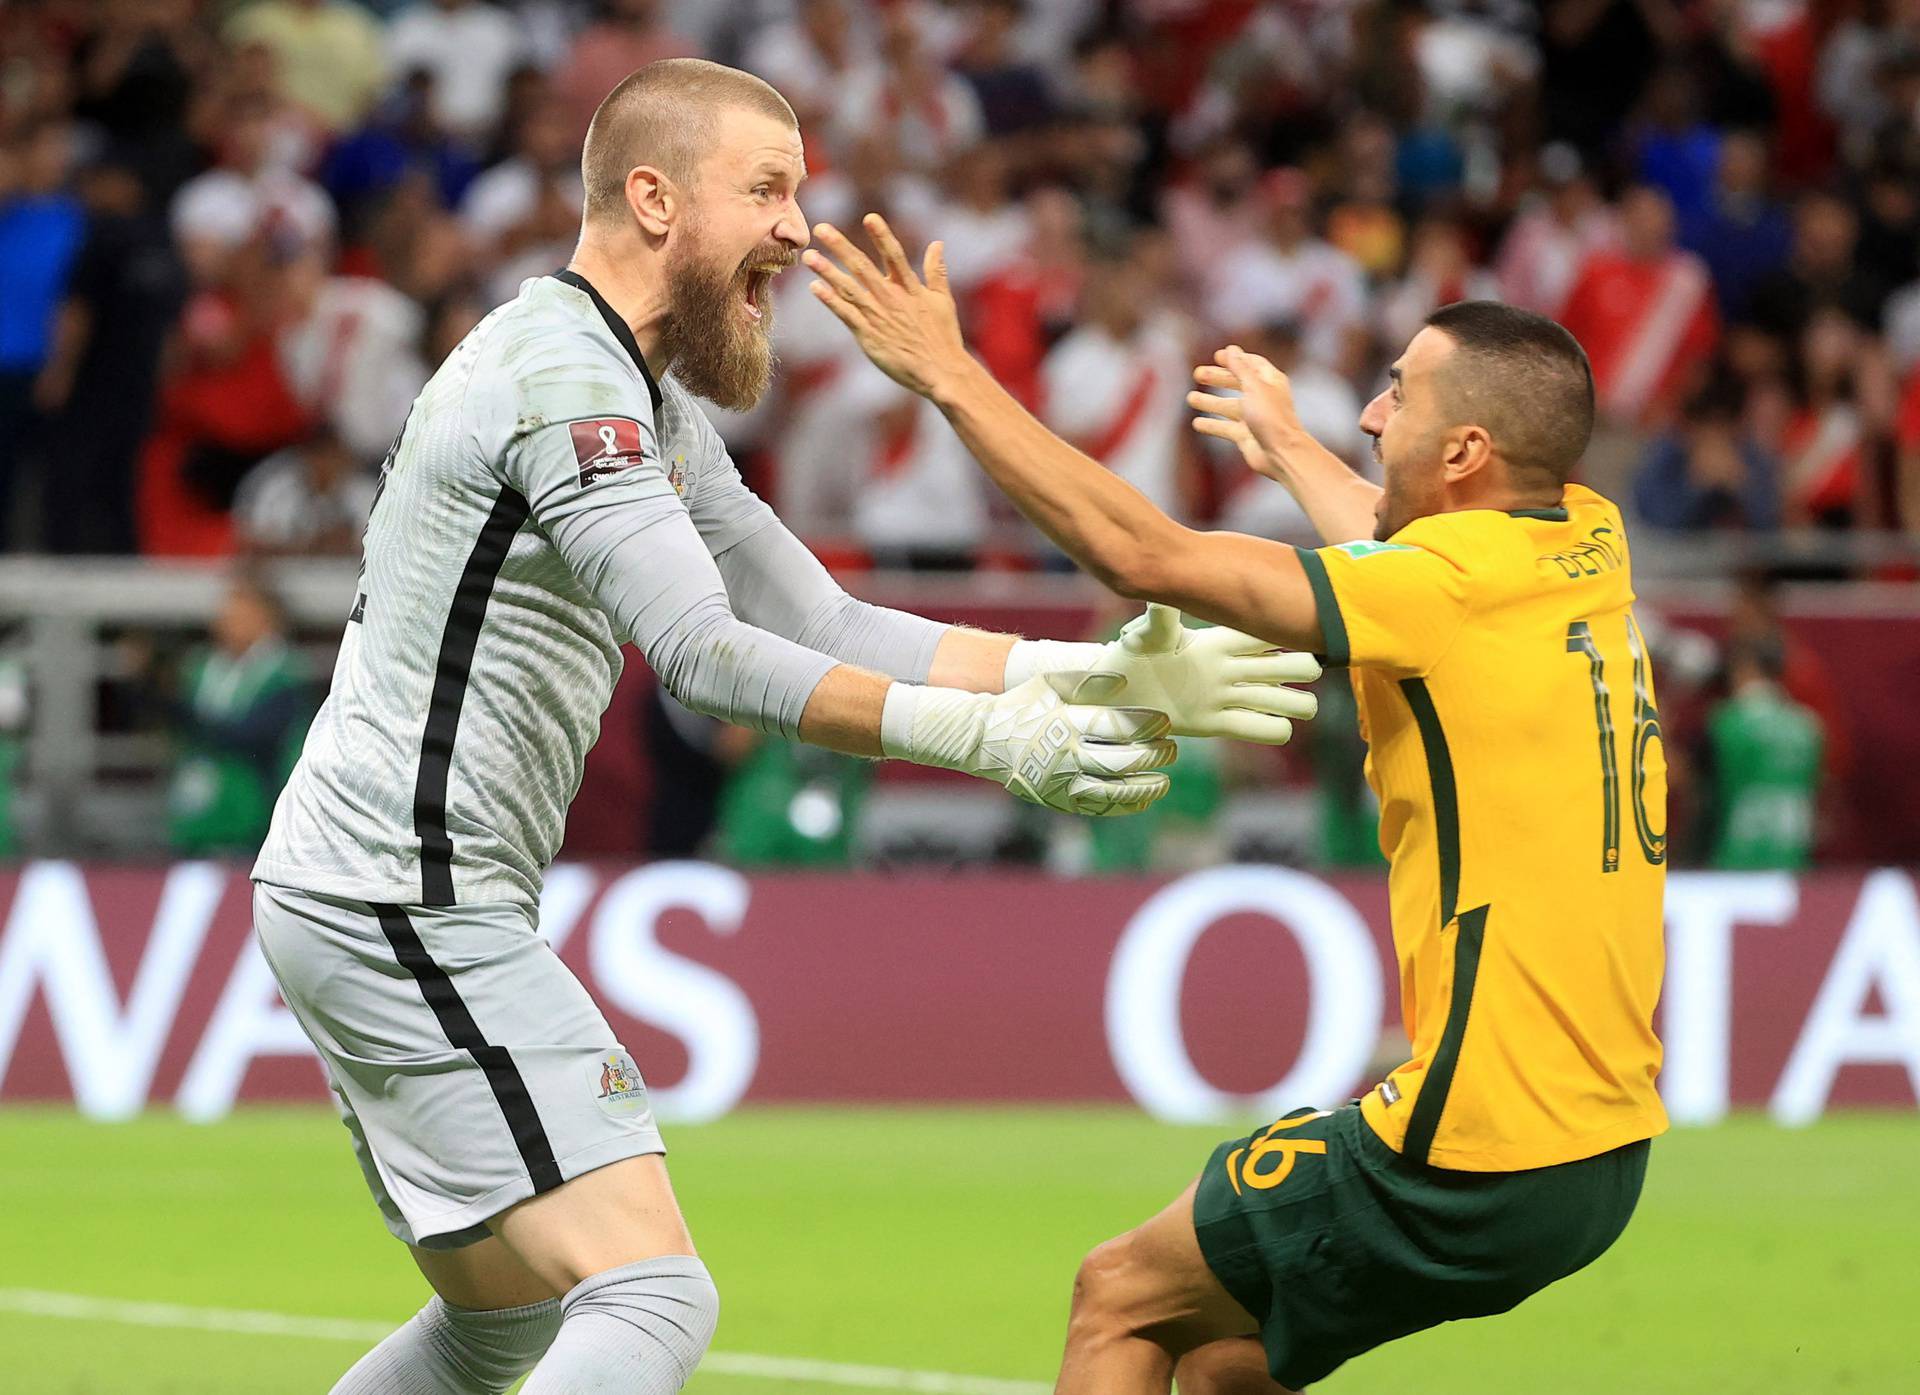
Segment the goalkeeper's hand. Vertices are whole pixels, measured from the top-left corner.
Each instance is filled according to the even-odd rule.
[[[1168,719],[1160,712],[1108,705],[1115,682],[1111,675],[1064,671],[1039,675],[1002,694],[986,694],[895,684],[889,690],[882,728],[884,754],[992,779],[1023,799],[1065,812],[1089,815],[1139,813],[1167,792],[1170,777],[1160,771],[1177,757],[1174,743],[1167,739]],[[1096,695],[1102,705],[1088,705],[1079,699]]]
[[[1323,669],[1312,654],[1276,650],[1272,643],[1226,628],[1189,629],[1176,608],[1155,604],[1128,624],[1089,666],[1097,673],[1117,674],[1124,682],[1101,700],[1165,712],[1176,735],[1222,737],[1272,745],[1286,744],[1293,733],[1293,721],[1311,719],[1317,711],[1317,696],[1286,685],[1319,679]]]

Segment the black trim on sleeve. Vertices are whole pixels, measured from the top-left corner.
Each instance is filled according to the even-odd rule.
[[[504,488],[478,535],[454,592],[442,638],[422,737],[414,800],[414,829],[420,840],[422,903],[431,907],[456,904],[452,874],[452,845],[446,822],[446,804],[454,744],[477,643],[494,584],[514,538],[529,516],[529,502],[516,490]]]
[[[1323,660],[1327,666],[1347,666],[1350,661],[1350,644],[1345,624],[1323,559],[1315,550],[1296,548],[1296,554],[1310,584],[1323,637]]]
[[[570,269],[564,269],[552,274],[555,279],[587,294],[610,330],[631,358],[646,383],[654,412],[659,414],[662,404],[662,394],[631,329],[587,279]]]
[[[402,908],[391,904],[374,904],[373,909],[399,964],[415,979],[426,1002],[453,1048],[468,1053],[481,1068],[537,1194],[557,1189],[563,1180],[549,1139],[524,1080],[507,1048],[487,1042],[447,972],[434,961]]]

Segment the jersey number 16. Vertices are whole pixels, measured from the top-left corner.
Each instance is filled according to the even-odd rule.
[[[1664,828],[1656,832],[1646,802],[1646,761],[1649,748],[1655,740],[1663,742],[1658,712],[1652,699],[1645,645],[1630,612],[1625,617],[1625,639],[1633,664],[1634,718],[1628,755],[1632,773],[1632,810],[1640,848],[1647,863],[1659,866],[1667,857],[1667,837]],[[1567,630],[1566,651],[1586,655],[1593,689],[1603,787],[1603,873],[1620,869],[1621,820],[1617,741],[1606,674],[1608,661],[1588,621],[1574,621]]]

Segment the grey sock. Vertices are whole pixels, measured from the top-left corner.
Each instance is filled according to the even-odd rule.
[[[718,1293],[704,1264],[693,1256],[666,1256],[602,1272],[578,1283],[562,1300],[563,1320],[557,1337],[524,1386],[523,1395],[674,1395],[691,1375],[713,1335],[718,1316]]]
[[[561,1301],[555,1298],[528,1306],[499,1310],[470,1310],[449,1305],[436,1296],[418,1313],[355,1364],[334,1387],[331,1395],[500,1395],[537,1363],[554,1339],[561,1322]]]

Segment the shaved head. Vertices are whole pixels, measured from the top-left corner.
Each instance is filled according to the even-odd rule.
[[[663,59],[641,67],[616,86],[599,106],[587,132],[582,159],[587,223],[620,217],[626,209],[625,188],[628,172],[640,165],[652,165],[685,189],[694,185],[702,155],[711,147],[721,113],[738,107],[798,129],[798,121],[789,104],[774,88],[751,74],[703,59]]]

